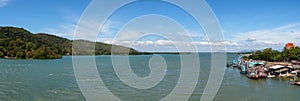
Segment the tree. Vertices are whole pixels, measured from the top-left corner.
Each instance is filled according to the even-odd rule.
[[[16,53],[16,57],[19,58],[25,58],[25,54],[22,52],[20,51]]]
[[[0,58],[3,58],[4,57],[4,53],[0,51]]]
[[[249,59],[259,60],[272,61],[270,62],[286,61],[296,60],[300,61],[300,49],[297,45],[297,47],[293,47],[289,49],[284,48],[282,52],[280,52],[276,50],[272,50],[272,48],[267,48],[262,51],[259,50],[257,51],[253,54],[249,56]]]
[[[32,59],[33,58],[34,52],[30,51],[29,51],[27,52],[26,53],[26,59]]]

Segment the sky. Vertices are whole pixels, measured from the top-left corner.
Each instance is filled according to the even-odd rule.
[[[201,22],[197,23],[191,14],[178,6],[157,1],[148,1],[134,3],[125,5],[113,12],[105,22],[98,34],[97,41],[106,43],[123,45],[134,48],[141,51],[178,51],[177,46],[195,46],[199,52],[204,52],[211,51],[210,45],[226,45],[228,51],[240,51],[259,50],[270,47],[277,50],[281,50],[287,42],[292,42],[300,46],[300,0],[206,0],[219,22],[224,38],[221,42],[210,42],[204,30],[201,26]],[[92,1],[90,0],[48,0],[44,1],[38,0],[0,0],[0,26],[12,26],[24,28],[34,33],[46,33],[55,35],[70,39],[74,39],[74,33],[77,27],[78,21],[79,23],[87,8]],[[95,17],[100,16],[104,16],[101,12],[113,6],[113,4],[99,7],[99,9],[94,10],[95,14],[89,15]],[[99,26],[100,23],[92,19],[86,24],[89,26]],[[90,39],[88,34],[84,34],[82,38],[88,40]],[[188,48],[180,51],[190,51]]]

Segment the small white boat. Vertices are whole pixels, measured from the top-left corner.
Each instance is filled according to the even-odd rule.
[[[272,78],[277,77],[275,75],[271,75],[269,72],[267,76],[268,78]]]

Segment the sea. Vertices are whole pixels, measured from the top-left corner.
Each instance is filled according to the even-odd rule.
[[[224,71],[222,78],[221,83],[214,86],[207,86],[208,80],[214,78],[208,78],[214,73],[211,68],[212,64],[212,53],[199,53],[197,54],[163,54],[141,55],[133,55],[127,56],[123,55],[115,56],[108,55],[90,56],[65,56],[61,59],[37,60],[15,59],[0,59],[0,101],[74,101],[97,100],[102,100],[109,99],[113,97],[118,100],[131,101],[146,101],[169,100],[175,101],[180,100],[199,101],[203,96],[207,96],[212,93],[206,93],[205,89],[217,91],[215,95],[210,95],[213,101],[299,101],[300,97],[300,86],[290,85],[288,80],[284,80],[275,78],[271,78],[255,80],[249,79],[244,75],[240,74],[237,68],[219,67],[217,68]],[[238,58],[240,54],[226,54],[225,60],[229,63],[234,59]],[[197,59],[190,60],[186,61],[185,55],[195,55]],[[116,60],[113,63],[113,59],[123,59],[128,59],[127,63],[121,64]],[[79,76],[93,74],[98,73],[97,77],[85,78]],[[191,68],[188,64],[198,66],[195,62],[199,64],[199,69]],[[74,62],[82,62],[74,69]],[[92,58],[93,61],[84,61],[84,59]],[[89,70],[92,66],[96,66],[95,70]],[[95,83],[94,86],[89,86],[90,82]],[[75,59],[81,59],[82,61],[72,61]],[[188,65],[183,65],[185,61]],[[123,73],[116,73],[120,71]],[[129,68],[124,67],[129,66]]]

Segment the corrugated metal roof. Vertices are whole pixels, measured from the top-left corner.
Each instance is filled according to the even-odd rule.
[[[294,65],[291,67],[296,68],[300,68],[300,65]]]

